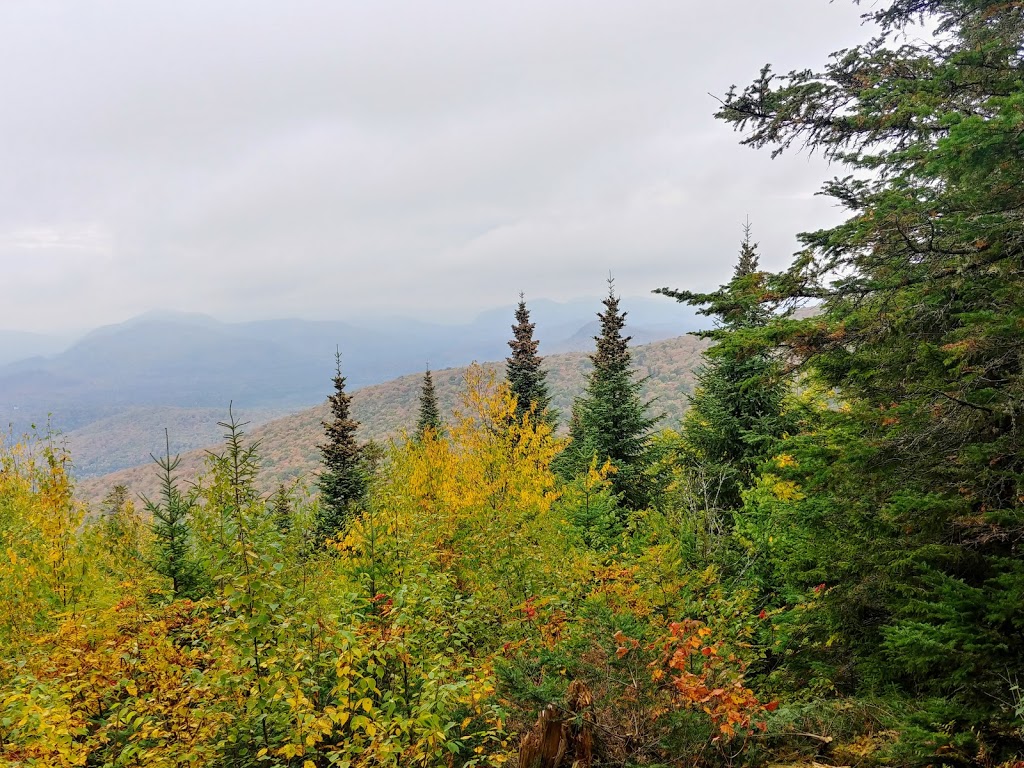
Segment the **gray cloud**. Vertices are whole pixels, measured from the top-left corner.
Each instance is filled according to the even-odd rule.
[[[0,327],[35,330],[96,325],[156,307],[209,312],[226,318],[352,316],[368,309],[449,316],[512,300],[518,291],[557,299],[600,292],[609,269],[626,295],[665,285],[708,287],[727,276],[744,216],[750,213],[766,264],[781,267],[795,247],[794,233],[836,221],[840,213],[812,194],[830,171],[820,162],[797,154],[775,160],[738,146],[736,135],[713,119],[713,94],[749,80],[766,60],[785,68],[818,65],[827,53],[866,37],[853,4],[800,0],[695,4],[666,0],[362,2],[73,2],[13,0],[0,5],[0,165],[0,259],[6,288]]]

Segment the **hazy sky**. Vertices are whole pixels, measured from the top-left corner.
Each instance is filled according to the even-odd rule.
[[[738,146],[738,135],[712,117],[719,96],[734,82],[744,86],[768,60],[779,70],[821,65],[829,52],[865,39],[858,8],[847,0],[739,0],[705,3],[671,0],[359,1],[3,0],[0,11],[0,328],[31,330],[92,327],[158,307],[211,313],[228,320],[273,317],[345,318],[367,309],[450,317],[513,301],[518,291],[554,299],[600,294],[610,269],[625,296],[662,286],[707,288],[726,279],[748,213],[766,265],[781,267],[796,248],[795,233],[837,221],[842,213],[813,192],[836,170],[796,152],[778,159]]]

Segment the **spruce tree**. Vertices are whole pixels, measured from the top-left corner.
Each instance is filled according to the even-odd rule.
[[[362,459],[362,448],[357,441],[358,422],[351,417],[351,395],[345,391],[345,378],[341,372],[341,352],[336,352],[336,369],[333,381],[335,392],[328,398],[331,412],[331,421],[322,422],[327,440],[320,447],[323,467],[318,482],[320,493],[320,503],[314,523],[315,533],[319,541],[335,537],[344,530],[353,516],[357,514],[359,505],[366,493],[368,481]]]
[[[160,471],[161,495],[159,501],[152,501],[144,496],[143,500],[145,509],[151,517],[154,540],[154,556],[152,567],[159,574],[171,580],[172,599],[188,598],[195,599],[202,596],[204,580],[201,568],[195,556],[192,544],[191,515],[195,505],[195,496],[183,494],[178,486],[175,473],[180,463],[180,456],[171,457],[169,446],[169,434],[165,428],[166,454],[159,458],[150,454]]]
[[[740,491],[749,485],[759,463],[767,456],[773,443],[791,427],[783,412],[786,384],[774,348],[761,339],[760,333],[773,318],[772,312],[762,304],[765,275],[759,271],[759,261],[749,222],[744,227],[744,235],[732,280],[712,293],[697,293],[664,288],[654,291],[699,308],[697,312],[715,318],[715,328],[693,334],[715,342],[704,354],[704,363],[697,372],[697,384],[683,423],[685,447],[690,465],[698,465],[706,478],[713,479],[718,508],[735,511],[741,504]]]
[[[757,244],[751,242],[751,225],[748,217],[744,225],[744,236],[741,246],[739,257],[734,269],[733,280],[744,278],[756,274],[759,270],[759,258],[757,254]]]
[[[538,341],[533,338],[535,324],[530,321],[530,317],[523,295],[520,293],[520,300],[515,314],[516,324],[512,326],[513,338],[507,343],[513,352],[506,360],[506,377],[511,392],[517,397],[516,412],[520,420],[533,409],[536,418],[544,421],[553,427],[557,416],[550,406],[551,399],[546,380],[547,373],[542,366],[542,359],[537,353]]]
[[[270,507],[275,527],[282,536],[288,536],[292,530],[294,511],[293,506],[288,489],[283,484],[279,484],[277,489],[271,498],[270,503]]]
[[[613,488],[628,508],[643,509],[650,501],[650,484],[645,472],[648,462],[651,430],[660,418],[648,415],[649,403],[642,400],[641,391],[644,380],[638,379],[632,368],[628,344],[631,338],[623,335],[626,313],[619,310],[619,297],[615,296],[613,279],[609,278],[609,294],[603,301],[605,311],[597,313],[602,325],[600,335],[595,336],[596,348],[590,359],[593,365],[584,393],[574,402],[570,428],[571,442],[559,463],[563,474],[578,476],[585,472],[594,458],[600,463],[610,461],[615,468],[612,478]]]
[[[771,474],[800,495],[760,493],[750,498],[774,542],[771,555],[791,604],[820,593],[787,662],[795,686],[814,678],[844,692],[901,693],[914,707],[889,706],[894,712],[913,710],[902,738],[922,738],[930,761],[998,763],[1024,751],[1017,680],[1024,679],[1024,572],[1021,543],[1024,539],[1024,226],[1024,158],[1020,136],[1024,117],[1024,16],[1020,3],[991,0],[889,0],[866,7],[865,15],[879,30],[874,39],[834,54],[822,67],[780,74],[766,67],[747,88],[729,90],[717,115],[743,132],[743,144],[780,154],[795,143],[847,167],[822,190],[848,211],[846,222],[800,236],[805,247],[787,271],[771,279],[766,292],[792,302],[820,300],[821,314],[770,329],[784,342],[793,360],[818,379],[830,396],[814,422],[785,442]]]
[[[422,437],[429,428],[435,435],[439,435],[442,429],[442,422],[437,398],[430,369],[428,368],[424,374],[419,401],[419,412],[416,433],[417,437]]]

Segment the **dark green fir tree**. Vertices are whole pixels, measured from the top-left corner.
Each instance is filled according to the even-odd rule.
[[[715,343],[705,352],[703,366],[697,371],[697,385],[683,423],[684,446],[691,466],[700,468],[702,475],[715,489],[710,496],[721,510],[736,510],[741,504],[740,491],[749,485],[758,465],[769,453],[774,442],[793,426],[783,413],[787,387],[775,348],[763,338],[763,330],[775,315],[763,303],[765,274],[759,271],[759,261],[749,222],[744,227],[744,235],[732,280],[712,293],[697,293],[664,288],[654,291],[698,308],[698,313],[715,318],[715,328],[694,334],[711,340]]]
[[[1024,371],[1024,143],[1024,11],[1020,3],[995,0],[889,0],[862,5],[875,37],[835,53],[820,67],[778,74],[765,67],[748,87],[727,92],[718,116],[742,131],[744,144],[779,154],[795,144],[846,167],[822,191],[847,210],[848,218],[837,226],[800,236],[804,246],[787,272],[771,278],[766,293],[793,302],[818,300],[819,314],[778,324],[788,357],[828,392],[827,406],[783,444],[770,475],[799,489],[799,499],[754,492],[747,506],[763,523],[763,539],[781,581],[779,606],[817,600],[790,638],[786,669],[794,687],[873,695],[886,692],[890,712],[898,713],[901,762],[969,764],[1018,760],[1024,752],[1019,682],[1024,679]]]
[[[186,495],[180,490],[175,473],[180,463],[180,456],[171,456],[169,446],[169,435],[165,429],[166,452],[163,457],[150,456],[159,468],[161,492],[159,500],[155,502],[143,496],[144,506],[152,521],[151,525],[154,538],[154,556],[152,564],[155,571],[171,581],[172,599],[196,599],[202,596],[204,589],[203,571],[196,558],[192,543],[191,517],[195,504],[195,495]]]
[[[550,405],[551,397],[546,380],[547,373],[542,366],[542,359],[537,353],[539,342],[533,338],[535,326],[530,317],[523,295],[520,293],[520,300],[515,314],[516,324],[512,326],[513,337],[508,343],[512,353],[506,360],[506,379],[512,392],[517,398],[516,411],[520,420],[533,409],[536,418],[542,420],[554,428],[556,416]]]
[[[429,430],[438,436],[443,428],[438,401],[430,369],[428,368],[424,374],[419,401],[419,412],[416,430],[416,436],[421,437]]]
[[[563,475],[574,477],[585,472],[594,458],[600,463],[609,460],[616,469],[612,477],[613,488],[627,508],[638,509],[646,507],[650,500],[651,486],[645,471],[648,465],[651,430],[660,417],[649,416],[650,403],[643,400],[641,393],[644,381],[638,378],[632,366],[629,344],[631,337],[623,335],[626,313],[619,310],[619,299],[614,292],[614,281],[609,277],[609,294],[603,301],[606,310],[597,314],[601,324],[601,333],[595,337],[596,348],[590,359],[593,364],[584,393],[574,402],[570,428],[571,442],[559,463]]]
[[[282,536],[288,536],[292,530],[293,526],[294,509],[289,491],[284,484],[280,484],[270,500],[271,513],[275,527]]]
[[[341,354],[336,352],[336,369],[333,381],[335,392],[328,398],[331,414],[331,420],[323,422],[326,440],[320,447],[323,465],[318,482],[320,494],[320,502],[314,525],[316,538],[320,541],[335,537],[345,529],[351,519],[356,515],[367,490],[368,478],[364,467],[362,446],[357,441],[358,423],[351,416],[351,395],[345,391],[345,378],[341,372]]]

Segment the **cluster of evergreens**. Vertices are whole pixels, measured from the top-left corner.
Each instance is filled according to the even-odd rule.
[[[655,408],[641,398],[618,298],[609,288],[585,394],[574,404],[561,438],[525,301],[518,303],[504,381],[472,368],[457,412],[443,420],[427,371],[418,424],[386,448],[359,445],[339,358],[317,485],[257,493],[258,451],[231,416],[223,445],[195,486],[181,487],[170,454],[157,462],[164,490],[140,511],[120,488],[96,511],[74,501],[62,449],[49,441],[5,446],[0,460],[0,758],[15,766],[523,766],[804,764],[1017,766],[1024,756],[1024,253],[1024,4],[989,0],[892,0],[868,13],[881,29],[878,39],[835,55],[824,70],[775,75],[767,67],[751,87],[729,92],[718,115],[745,132],[744,143],[783,151],[795,141],[846,165],[854,173],[825,187],[852,215],[839,227],[802,236],[806,249],[780,274],[763,271],[748,226],[731,280],[713,292],[659,289],[714,320],[698,387],[683,423],[659,432]],[[913,21],[924,21],[925,43],[904,34]]]

